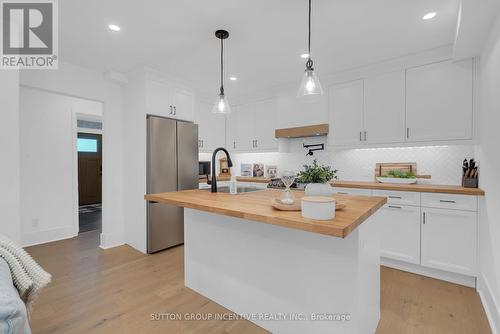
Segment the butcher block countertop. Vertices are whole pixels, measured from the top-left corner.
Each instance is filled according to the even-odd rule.
[[[268,183],[272,180],[270,178],[258,177],[249,177],[237,176],[236,179],[239,182],[261,183]],[[230,181],[230,176],[217,176],[217,181]],[[199,183],[204,183],[207,181],[206,177],[200,177],[199,179]]]
[[[383,197],[340,195],[334,195],[335,199],[346,204],[345,208],[336,212],[335,220],[322,221],[302,218],[300,211],[281,211],[274,209],[271,205],[271,200],[280,196],[281,190],[266,189],[258,191],[233,195],[226,193],[212,193],[207,190],[189,190],[145,195],[146,200],[174,205],[249,220],[326,235],[344,238],[348,235],[386,203],[387,199]],[[293,191],[297,201],[305,194],[300,191]]]
[[[333,181],[331,184],[336,187],[370,189],[383,190],[406,191],[420,192],[437,193],[459,194],[464,195],[473,195],[482,196],[486,194],[481,188],[465,188],[460,186],[427,184],[412,184],[408,185],[373,182],[353,181]]]

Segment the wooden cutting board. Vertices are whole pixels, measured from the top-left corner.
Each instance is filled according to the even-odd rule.
[[[417,162],[406,162],[404,163],[376,163],[374,175],[377,177],[386,176],[389,171],[394,170],[398,170],[406,173],[411,172],[415,174],[419,178],[431,179],[431,175],[418,175],[417,170]]]

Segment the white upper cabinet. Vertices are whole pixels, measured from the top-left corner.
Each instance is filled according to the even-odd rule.
[[[328,96],[326,93],[311,99],[300,98],[296,96],[296,91],[294,90],[279,95],[276,99],[277,121],[276,128],[285,128],[307,126],[328,123]]]
[[[171,100],[172,100],[172,90],[166,83],[151,80],[147,80],[145,85],[146,95],[146,99],[147,113],[151,115],[167,117],[172,117],[173,111]]]
[[[254,137],[254,130],[255,116],[254,109],[252,104],[250,104],[237,106],[232,108],[232,112],[227,119],[228,137],[227,148],[238,151],[249,151],[253,149]]]
[[[255,104],[255,143],[254,148],[258,150],[272,150],[278,148],[278,141],[275,137],[275,132],[277,121],[276,104],[276,100],[266,100]]]
[[[407,141],[459,140],[466,139],[472,139],[473,131],[473,59],[468,59],[457,62],[444,62],[408,69],[406,76],[406,92],[407,98],[406,103]]]
[[[353,146],[366,145],[451,140],[471,140],[473,136],[473,58],[457,62],[446,61],[390,73],[332,86],[329,90],[329,113],[330,131],[328,144],[338,146]]]
[[[276,100],[266,100],[264,101],[250,103],[233,107],[233,112],[227,117],[227,147],[232,150],[245,152],[272,151],[278,149],[278,142],[275,138],[276,120],[277,116],[276,109]]]
[[[404,130],[405,124],[405,75],[404,71],[398,71],[375,77],[365,79],[364,86],[364,127],[363,140],[367,143],[392,143],[403,142],[405,138],[405,134]]]
[[[226,133],[225,126],[225,117],[220,115],[216,115],[211,112],[211,105],[207,103],[203,103],[197,102],[195,110],[195,121],[198,125],[199,140],[198,144],[200,152],[211,152],[218,147],[225,146],[225,137]]]
[[[189,90],[174,86],[172,88],[172,104],[174,111],[174,118],[185,120],[194,120],[194,94]]]
[[[153,115],[191,121],[194,119],[194,94],[190,90],[182,88],[179,86],[161,81],[148,79],[145,84],[147,113]]]
[[[362,79],[355,81],[330,87],[329,94],[330,128],[330,133],[328,137],[328,141],[330,145],[339,145],[360,144],[363,139],[363,106],[364,84]]]

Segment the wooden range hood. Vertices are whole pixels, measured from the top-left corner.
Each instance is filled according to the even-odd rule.
[[[275,138],[291,138],[310,137],[327,135],[329,132],[329,124],[319,124],[315,125],[299,127],[288,128],[278,129],[275,130]]]

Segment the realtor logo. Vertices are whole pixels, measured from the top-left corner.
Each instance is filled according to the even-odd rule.
[[[57,37],[57,5],[56,0],[32,0],[29,2],[17,0],[0,0],[2,21],[1,28],[1,68],[22,69],[56,69],[58,64],[57,59],[58,44]]]

